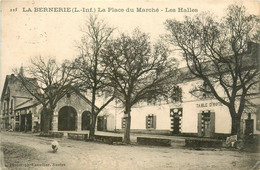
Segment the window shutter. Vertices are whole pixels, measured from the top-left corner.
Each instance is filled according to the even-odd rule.
[[[156,129],[156,116],[153,116],[153,128]]]
[[[211,130],[211,136],[214,136],[215,132],[215,112],[211,112],[210,115],[210,124],[211,128],[210,126]]]
[[[121,119],[122,123],[122,129],[125,128],[125,119],[123,118]]]
[[[198,136],[201,137],[202,135],[202,113],[198,113]]]
[[[148,129],[148,116],[146,116],[146,129]]]

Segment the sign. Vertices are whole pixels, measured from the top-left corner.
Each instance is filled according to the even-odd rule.
[[[207,102],[209,103],[204,103],[196,104],[196,107],[199,108],[212,107],[222,106],[224,105],[220,102]]]

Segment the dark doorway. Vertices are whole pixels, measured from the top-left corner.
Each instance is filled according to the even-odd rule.
[[[90,122],[91,116],[90,118],[91,114],[89,111],[84,111],[82,114],[82,127],[81,125],[83,131],[84,130],[90,130]]]
[[[211,122],[210,118],[210,114],[204,114],[203,117],[204,123],[203,121],[204,125],[203,128],[204,126],[204,131],[203,129],[204,133],[204,137],[210,137],[211,135],[211,127],[210,126]]]
[[[33,130],[32,129],[32,114],[24,114],[22,115],[21,116],[21,122],[20,131],[25,131],[25,132]]]
[[[98,116],[97,126],[97,130],[100,131],[106,131],[107,129],[107,120],[105,116]]]
[[[77,115],[76,111],[73,107],[69,106],[65,106],[61,108],[58,114],[58,130],[61,131],[72,131],[76,130]]]
[[[181,133],[181,126],[182,112],[182,108],[173,108],[175,109],[170,109],[171,124],[172,134],[177,134]]]
[[[179,115],[175,113],[174,116],[174,121],[173,119],[174,123],[174,126],[173,131],[175,134],[179,134],[180,132],[180,119]]]
[[[215,113],[211,111],[202,111],[202,112],[198,114],[198,136],[201,137],[213,137],[215,132]]]
[[[32,114],[27,114],[26,117],[26,131],[31,131],[32,129]]]
[[[25,131],[25,119],[26,115],[22,114],[24,115],[21,115],[21,120],[20,131]]]

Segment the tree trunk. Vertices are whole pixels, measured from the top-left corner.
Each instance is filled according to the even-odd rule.
[[[129,144],[130,142],[130,136],[131,122],[131,118],[130,114],[131,110],[130,107],[126,106],[125,116],[126,122],[125,120],[126,124],[126,125],[124,133],[124,143]]]
[[[92,114],[91,122],[89,136],[89,140],[92,140],[93,142],[95,133],[96,121],[96,116],[97,118],[96,114]]]
[[[89,140],[94,140],[95,130],[96,122],[96,118],[97,116],[95,112],[95,107],[96,93],[95,86],[92,92],[91,111],[91,122],[89,136]]]
[[[240,124],[241,120],[241,116],[232,116],[232,123],[231,134],[234,135],[238,135],[238,138],[241,134]]]
[[[44,120],[43,125],[43,131],[44,133],[48,133],[50,129],[51,125],[51,120],[53,112],[52,111],[48,109],[44,109],[43,116],[44,117],[43,122]]]
[[[48,133],[49,132],[50,120],[50,115],[45,113],[44,115],[44,119],[42,120],[44,120],[43,125],[43,129],[44,133]]]

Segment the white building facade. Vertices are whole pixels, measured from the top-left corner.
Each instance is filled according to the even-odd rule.
[[[227,136],[231,134],[231,124],[232,120],[228,108],[213,97],[203,96],[200,98],[194,96],[190,92],[195,85],[202,82],[201,80],[195,79],[190,80],[177,85],[181,94],[178,101],[172,102],[165,102],[150,104],[144,102],[134,106],[131,110],[131,132],[152,133],[159,134],[196,136],[205,137],[216,137]],[[258,134],[259,132],[259,107],[254,107],[248,111],[245,109],[241,119],[241,129],[243,133],[245,130],[245,123],[248,118],[252,119],[253,123],[253,133]],[[116,115],[115,116],[116,118],[115,123],[116,123],[115,130],[123,131],[125,127],[123,108],[121,108],[114,103],[114,110],[109,113]],[[258,99],[260,94],[256,94],[254,100],[259,106]]]

